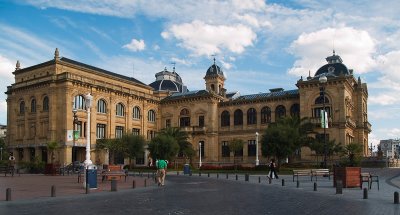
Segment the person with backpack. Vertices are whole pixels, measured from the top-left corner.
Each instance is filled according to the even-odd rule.
[[[276,172],[276,166],[275,159],[271,159],[269,166],[270,169],[269,176],[272,180],[274,178],[278,179],[279,178]]]
[[[158,179],[158,186],[164,186],[166,172],[167,166],[167,161],[162,159],[158,160],[157,159],[156,163]]]

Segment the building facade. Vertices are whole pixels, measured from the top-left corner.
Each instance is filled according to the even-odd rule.
[[[261,153],[261,145],[256,141],[267,127],[281,117],[290,116],[310,117],[315,123],[320,124],[320,110],[322,109],[319,78],[323,75],[327,77],[327,82],[324,87],[325,91],[325,109],[328,113],[329,125],[325,132],[328,140],[334,139],[344,145],[354,142],[363,144],[365,156],[368,152],[368,135],[371,130],[367,112],[367,100],[368,96],[367,85],[354,77],[352,70],[348,70],[339,56],[334,54],[327,58],[328,63],[320,68],[313,77],[302,78],[296,82],[297,88],[292,90],[272,89],[268,92],[241,96],[239,92],[228,92],[224,87],[226,79],[222,70],[215,62],[207,69],[204,77],[205,89],[189,91],[174,68],[172,72],[166,69],[156,74],[156,80],[148,85],[137,80],[66,58],[60,58],[57,48],[53,59],[37,65],[21,69],[18,61],[14,72],[15,82],[7,88],[8,121],[7,144],[18,160],[31,160],[36,156],[48,163],[46,143],[56,141],[60,145],[55,158],[61,163],[69,163],[76,160],[85,161],[87,114],[85,107],[85,95],[89,93],[93,96],[90,121],[91,157],[94,164],[108,163],[108,152],[95,150],[96,139],[105,138],[118,138],[125,132],[143,135],[148,141],[160,130],[167,127],[178,127],[188,132],[193,147],[197,152],[201,151],[202,161],[208,163],[229,163],[233,161],[233,155],[227,148],[229,141],[235,138],[244,140],[245,144],[242,151],[238,155],[244,164],[255,164],[257,145],[261,162],[266,162]],[[316,159],[311,150],[304,148],[301,153],[301,160],[311,160]],[[137,160],[137,164],[147,165],[147,153]],[[316,133],[323,134],[323,128],[317,128]],[[76,109],[76,119],[74,124],[73,109]],[[78,131],[77,138],[72,133],[73,129]],[[198,153],[194,160],[199,161]]]

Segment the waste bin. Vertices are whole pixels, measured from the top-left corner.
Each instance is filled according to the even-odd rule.
[[[89,165],[87,171],[86,185],[87,184],[89,184],[89,188],[92,189],[97,189],[97,167],[94,165]]]
[[[184,170],[184,174],[190,174],[190,165],[189,164],[185,164],[184,167],[183,172]]]

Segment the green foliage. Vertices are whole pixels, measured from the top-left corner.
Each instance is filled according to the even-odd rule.
[[[347,145],[344,148],[343,154],[345,157],[346,158],[342,163],[343,166],[360,166],[361,161],[362,157],[363,145],[358,143],[351,143]]]
[[[192,144],[188,141],[189,137],[187,133],[187,132],[180,130],[180,128],[174,127],[167,127],[169,128],[165,128],[160,131],[160,135],[165,135],[173,137],[177,142],[179,146],[179,150],[178,153],[182,153],[185,157],[190,159],[195,155],[195,151],[192,146]]]
[[[53,165],[55,158],[55,152],[59,147],[58,142],[56,141],[50,141],[52,142],[48,142],[47,145],[46,143],[48,151],[50,152],[51,162]]]
[[[125,154],[128,158],[133,159],[143,154],[144,150],[144,146],[146,142],[143,136],[142,135],[138,135],[128,134],[126,135],[124,135],[121,140],[123,144],[126,147]]]
[[[173,160],[176,156],[179,150],[179,145],[174,137],[164,134],[160,134],[156,136],[156,137],[152,139],[148,146],[148,149],[153,159],[160,159]]]
[[[234,152],[236,153],[243,149],[244,141],[240,139],[236,139],[236,138],[234,139],[228,143],[228,145],[230,152]]]
[[[22,161],[18,163],[18,167],[21,169],[26,169],[28,173],[42,173],[44,172],[45,164],[43,161],[42,162],[38,156],[36,156],[33,161],[25,162],[27,161]]]

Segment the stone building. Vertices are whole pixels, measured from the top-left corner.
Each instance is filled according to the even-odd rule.
[[[140,134],[149,140],[161,129],[171,126],[180,128],[188,132],[194,149],[201,152],[203,163],[228,163],[233,161],[233,155],[227,148],[229,141],[236,137],[245,141],[243,149],[238,155],[242,163],[255,164],[258,133],[262,135],[264,129],[281,117],[290,115],[310,118],[316,123],[320,124],[320,112],[323,108],[321,102],[319,77],[325,75],[328,79],[324,87],[326,108],[329,120],[329,126],[326,130],[326,139],[333,139],[343,144],[356,142],[364,145],[364,153],[368,154],[368,134],[372,129],[367,116],[367,100],[368,96],[367,85],[354,77],[352,70],[348,70],[339,56],[334,54],[327,58],[328,63],[320,68],[313,77],[302,78],[296,83],[297,89],[285,90],[280,88],[272,89],[268,92],[241,96],[239,92],[229,92],[223,87],[226,80],[222,69],[214,62],[205,73],[205,89],[188,91],[174,67],[172,73],[166,69],[156,74],[156,80],[148,85],[133,78],[124,76],[63,57],[60,58],[57,48],[52,60],[26,68],[21,68],[18,61],[14,73],[16,82],[7,88],[8,120],[7,145],[14,154],[17,160],[31,160],[36,156],[48,163],[46,144],[51,141],[57,141],[61,147],[57,150],[56,159],[61,163],[69,163],[76,160],[83,161],[85,156],[87,112],[85,108],[85,95],[89,93],[93,96],[90,121],[90,135],[91,149],[95,148],[96,138],[118,138],[125,132]],[[107,152],[92,150],[92,161],[97,164],[109,162]],[[314,160],[313,152],[304,147],[301,154],[301,160]],[[136,160],[137,164],[147,165],[146,154]],[[76,109],[76,124],[74,129],[73,110]],[[73,138],[73,130],[78,130],[78,138]],[[323,129],[319,128],[315,131],[323,135]],[[266,161],[260,152],[261,163]],[[195,158],[195,164],[199,159],[199,153]],[[124,163],[122,159],[116,163]]]

